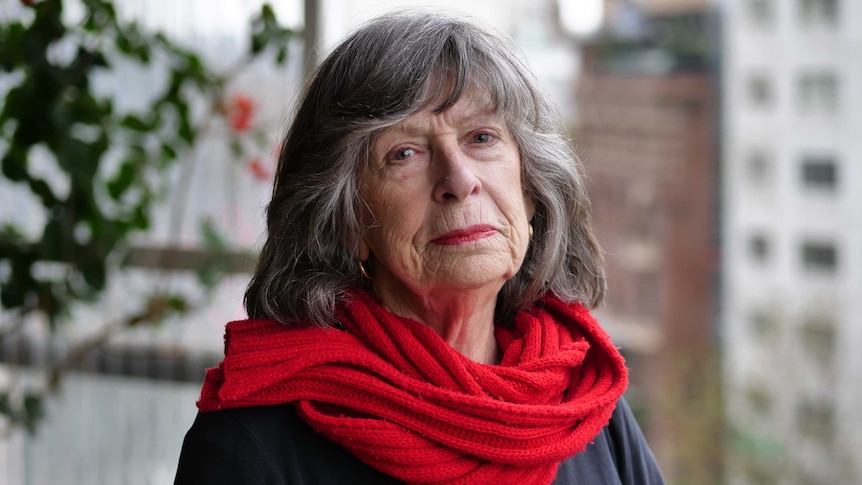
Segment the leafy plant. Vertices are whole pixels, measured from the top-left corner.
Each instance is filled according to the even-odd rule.
[[[99,297],[115,276],[117,255],[129,247],[130,238],[149,230],[155,205],[173,191],[188,190],[173,183],[172,172],[180,169],[180,185],[189,181],[192,154],[216,122],[228,127],[228,143],[239,161],[253,129],[255,102],[242,94],[226,99],[229,83],[253,61],[264,56],[279,64],[286,62],[288,43],[295,33],[279,24],[271,8],[265,5],[252,20],[247,53],[231,68],[219,73],[198,53],[136,23],[119,17],[111,0],[80,0],[83,16],[70,25],[61,0],[22,1],[11,19],[0,19],[0,93],[6,92],[0,112],[0,167],[5,184],[24,189],[44,210],[44,222],[21,227],[16,220],[0,221],[0,302],[7,320],[0,322],[0,340],[19,332],[36,315],[43,315],[52,330],[69,321],[70,308]],[[154,291],[136,312],[108,325],[94,338],[71,345],[70,358],[78,357],[107,341],[112,334],[128,327],[154,324],[171,315],[186,313],[198,304],[185,295]],[[114,97],[96,88],[96,79],[131,65],[143,71],[160,70],[166,81],[144,109],[124,110]],[[17,392],[0,388],[0,416],[32,430],[43,413],[41,398],[58,384],[66,361],[52,369],[46,390]],[[203,224],[203,239],[209,250],[224,251],[224,244],[212,224]],[[212,288],[224,268],[201,268],[201,284]],[[265,178],[269,175],[259,160],[252,159],[248,167],[252,177]]]

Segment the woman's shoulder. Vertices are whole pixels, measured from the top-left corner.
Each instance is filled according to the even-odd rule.
[[[366,465],[338,445],[317,433],[298,416],[293,404],[239,408],[199,413],[185,438],[174,485],[263,483],[276,485],[350,483],[388,484],[396,482]]]
[[[399,482],[373,469],[327,438],[318,434],[299,417],[293,404],[240,408],[200,413],[186,436],[181,454],[175,485],[208,485],[257,483],[278,485],[355,483],[372,484],[395,484]],[[658,468],[626,401],[621,398],[609,423],[586,449],[561,463],[554,484],[599,483],[606,485],[660,485],[664,483]]]
[[[652,454],[626,400],[622,397],[618,402],[610,421],[587,447],[585,451],[577,454],[561,463],[554,484],[559,485],[582,483],[598,483],[610,485],[663,485],[664,481]]]

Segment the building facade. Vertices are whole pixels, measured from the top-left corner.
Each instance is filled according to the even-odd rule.
[[[602,33],[585,46],[583,71],[578,83],[578,121],[573,131],[577,152],[584,162],[593,209],[594,227],[605,252],[609,287],[606,303],[597,314],[626,355],[631,371],[630,401],[640,416],[644,430],[669,483],[720,484],[721,477],[720,404],[716,322],[717,298],[717,192],[718,182],[716,85],[709,53],[660,39],[693,38],[706,42],[711,11],[700,4],[649,9],[631,2],[609,2],[607,25]],[[617,28],[615,14],[625,18],[625,28]]]
[[[723,268],[722,307],[724,335],[723,368],[727,415],[732,437],[728,451],[728,484],[853,484],[862,481],[858,456],[862,450],[862,353],[853,347],[862,341],[862,143],[862,3],[851,0],[746,0],[721,2],[724,11],[723,138]]]

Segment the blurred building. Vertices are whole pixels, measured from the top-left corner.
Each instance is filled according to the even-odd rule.
[[[862,342],[862,44],[862,2],[851,0],[749,0],[724,2],[724,83],[723,266],[724,371],[728,414],[734,437],[730,450],[729,484],[862,484],[862,467],[858,458],[862,451],[862,353],[854,347]]]
[[[632,374],[630,398],[669,483],[720,484],[721,462],[719,383],[715,331],[717,300],[717,107],[709,34],[713,16],[705,2],[665,2],[606,1],[606,22],[601,31],[583,45],[583,65],[577,93],[579,116],[573,133],[577,152],[585,163],[596,231],[606,254],[609,292],[599,317],[626,354]]]

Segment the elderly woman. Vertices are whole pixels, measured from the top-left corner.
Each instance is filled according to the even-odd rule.
[[[184,441],[176,484],[657,484],[663,480],[622,395],[628,382],[623,358],[587,309],[603,300],[604,282],[600,252],[589,226],[588,203],[577,161],[559,130],[558,119],[530,72],[501,37],[469,22],[431,13],[399,13],[373,20],[346,39],[322,63],[308,86],[282,150],[267,219],[268,236],[244,301],[251,319],[227,324],[224,362],[207,372],[196,420]]]

